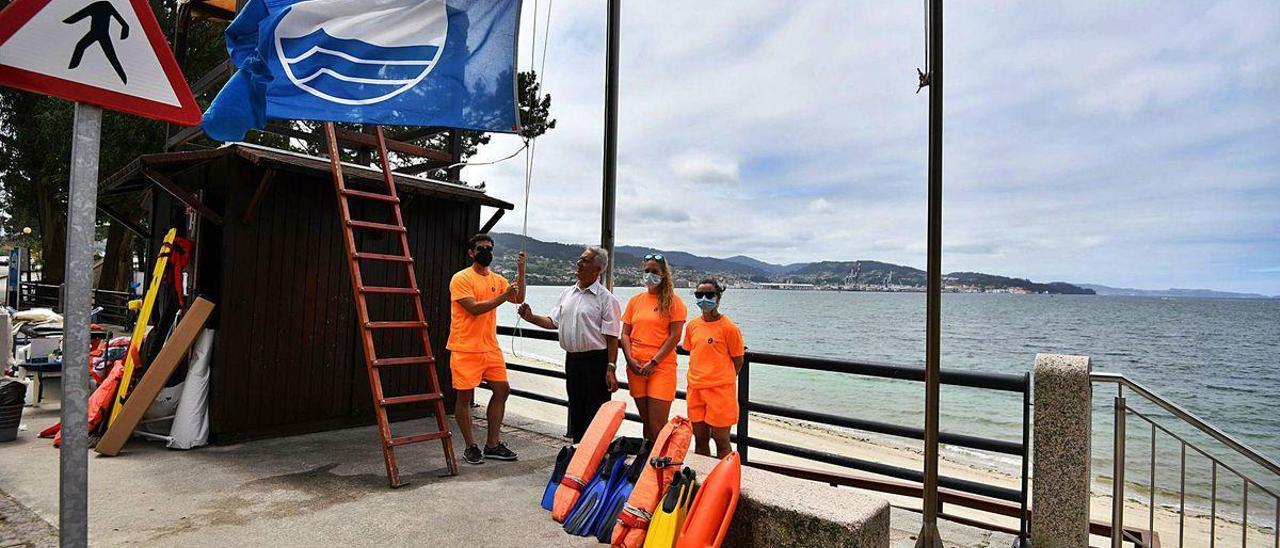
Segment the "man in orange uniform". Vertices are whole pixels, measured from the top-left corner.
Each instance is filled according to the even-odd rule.
[[[446,347],[451,352],[450,365],[453,386],[457,392],[455,417],[466,444],[463,457],[469,464],[481,464],[487,459],[514,461],[518,456],[500,441],[500,432],[505,412],[505,404],[510,392],[504,358],[498,343],[496,309],[505,302],[522,303],[525,295],[525,256],[522,251],[517,258],[517,282],[512,286],[503,276],[489,270],[493,257],[494,241],[488,234],[477,234],[470,239],[468,253],[473,262],[471,266],[455,274],[450,283],[451,317],[450,333]],[[487,408],[488,427],[486,445],[482,452],[473,438],[471,406],[475,389],[483,380],[488,382],[492,392]]]
[[[741,332],[735,324],[719,312],[718,308],[724,289],[715,279],[705,279],[695,289],[696,303],[703,314],[687,323],[682,346],[691,353],[687,378],[687,396],[688,412],[695,438],[695,452],[702,455],[710,455],[710,438],[715,440],[718,459],[730,453],[730,427],[737,423],[740,412],[737,399],[736,377],[742,366],[745,349]]]

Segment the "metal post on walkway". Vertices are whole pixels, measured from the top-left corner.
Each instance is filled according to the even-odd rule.
[[[927,85],[929,90],[928,125],[928,210],[927,259],[925,413],[923,519],[916,546],[922,548],[940,548],[943,544],[936,525],[939,511],[938,484],[938,451],[940,376],[940,333],[942,225],[942,175],[943,49],[942,0],[928,0],[926,19],[926,66],[921,85]]]
[[[607,10],[605,107],[603,175],[601,246],[609,252],[609,261],[605,273],[605,286],[613,290],[613,269],[614,265],[617,150],[618,96],[619,85],[618,72],[620,37],[620,0],[609,0]]]
[[[59,456],[59,534],[61,547],[87,547],[88,471],[87,401],[89,394],[87,372],[90,338],[89,333],[99,156],[102,110],[98,107],[76,102],[74,116],[70,189],[68,201],[67,233],[63,305],[64,325],[61,414],[62,444]]]

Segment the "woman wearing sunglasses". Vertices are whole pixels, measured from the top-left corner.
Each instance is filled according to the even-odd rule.
[[[736,379],[742,367],[745,350],[742,334],[738,327],[718,310],[724,289],[716,280],[708,278],[699,283],[695,291],[696,303],[702,314],[688,323],[682,346],[690,352],[687,398],[689,419],[692,423],[695,440],[695,452],[702,455],[710,455],[710,438],[715,440],[717,457],[722,458],[730,452],[730,427],[737,423],[740,410],[738,405]]]
[[[627,377],[630,392],[635,400],[644,425],[644,438],[654,440],[667,421],[671,404],[675,397],[677,364],[675,351],[687,316],[686,305],[675,295],[671,271],[665,257],[659,253],[644,256],[642,280],[647,290],[630,299],[622,316],[623,328],[620,342],[627,359]]]

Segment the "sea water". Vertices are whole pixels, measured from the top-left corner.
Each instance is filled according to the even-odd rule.
[[[1021,375],[1031,370],[1037,353],[1089,355],[1094,370],[1124,374],[1271,458],[1280,456],[1280,300],[1255,300],[999,294],[943,294],[942,368]],[[721,310],[742,328],[747,346],[753,350],[915,366],[924,365],[925,294],[897,293],[731,289],[724,294]],[[751,400],[916,427],[923,427],[923,387],[922,383],[752,365]],[[1022,400],[1021,394],[943,385],[941,395],[941,431],[1021,442]],[[1110,492],[1114,384],[1094,384],[1093,454],[1094,491]],[[1189,441],[1280,494],[1276,479],[1211,439],[1186,428],[1130,393],[1127,404],[1153,416]],[[1131,415],[1128,420],[1126,483],[1130,496],[1146,501],[1150,495],[1150,426]],[[1156,504],[1177,507],[1181,461],[1180,442],[1161,432],[1156,449]],[[1207,507],[1211,473],[1209,461],[1187,448],[1187,505]],[[1019,458],[944,446],[942,450],[974,463],[1017,475]],[[500,338],[503,348],[560,362],[562,355],[554,343]],[[1219,467],[1219,510],[1237,507],[1242,482]],[[562,288],[530,286],[527,299],[536,312],[547,314]],[[1250,498],[1251,508],[1268,512],[1274,503],[1254,486]],[[515,306],[500,307],[500,325],[516,325]],[[624,304],[640,288],[619,288],[616,293]],[[694,315],[692,290],[681,289],[679,294]],[[921,442],[894,438],[890,441],[917,448]]]

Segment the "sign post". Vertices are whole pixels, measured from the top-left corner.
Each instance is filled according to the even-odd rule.
[[[92,302],[92,270],[96,212],[99,153],[102,111],[99,107],[78,103],[75,107],[68,205],[66,259],[63,305],[64,313],[64,349],[61,412],[63,439],[60,455],[60,498],[59,526],[61,547],[87,546],[87,450],[87,404],[89,390],[86,366],[89,362],[89,313]]]
[[[198,124],[202,114],[177,64],[147,0],[15,0],[0,12],[0,84],[75,101],[68,207],[65,276],[63,292],[64,325],[61,415],[63,436],[59,467],[59,531],[61,547],[88,546],[88,442],[87,419],[90,316],[102,107],[187,126]]]

